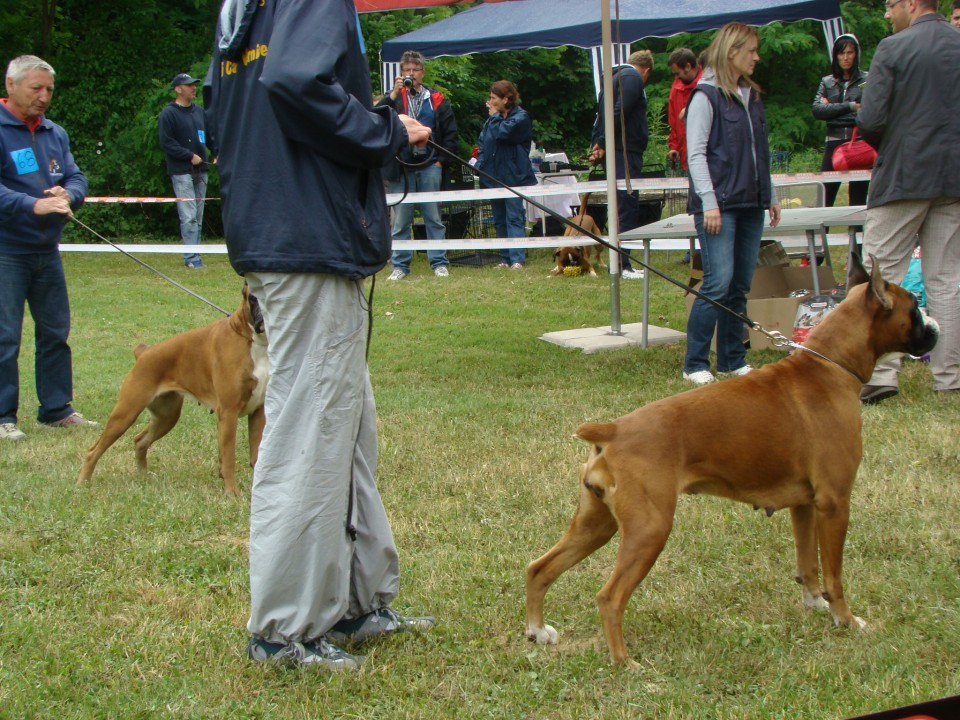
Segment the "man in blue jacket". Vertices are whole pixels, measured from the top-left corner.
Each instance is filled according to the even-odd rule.
[[[18,363],[25,303],[29,304],[35,326],[36,386],[39,403],[37,422],[54,427],[97,426],[72,409],[72,359],[69,345],[70,315],[66,283],[58,246],[65,221],[83,202],[87,188],[87,180],[74,161],[65,130],[44,116],[52,100],[55,73],[51,66],[38,57],[26,55],[15,58],[8,66],[5,82],[8,97],[0,100],[0,439],[21,440],[26,436],[17,426],[19,399],[19,376]]]
[[[865,139],[878,150],[869,190],[864,232],[864,253],[874,255],[885,278],[898,283],[904,280],[918,240],[922,253],[922,268],[929,315],[940,324],[940,338],[930,357],[934,391],[943,394],[960,392],[960,182],[960,127],[957,123],[955,108],[960,107],[960,34],[939,14],[937,0],[886,0],[887,15],[895,34],[880,41],[871,63],[869,81],[864,90],[857,121]],[[862,402],[873,403],[898,395],[899,357],[880,362],[861,394]]]
[[[158,120],[159,143],[165,154],[167,171],[176,197],[182,199],[177,202],[182,242],[186,245],[199,245],[203,219],[204,201],[208,180],[208,167],[206,151],[207,139],[204,118],[204,109],[194,103],[198,80],[185,73],[179,73],[171,82],[176,97],[162,110]],[[204,267],[198,252],[184,253],[184,263],[187,268],[197,269]]]
[[[380,167],[409,143],[423,145],[431,134],[422,124],[389,108],[373,109],[368,66],[353,0],[226,0],[222,8],[205,96],[212,129],[216,131],[225,233],[231,265],[247,280],[263,311],[271,370],[265,404],[266,422],[251,492],[249,657],[256,662],[275,661],[333,669],[356,669],[364,658],[344,652],[335,643],[358,642],[403,629],[429,629],[434,619],[402,617],[389,607],[399,588],[399,562],[388,520],[375,484],[377,453],[376,412],[365,358],[369,307],[362,280],[383,268],[390,255],[390,235]]]

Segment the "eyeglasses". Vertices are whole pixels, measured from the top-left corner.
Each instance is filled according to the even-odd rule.
[[[904,1],[905,0],[896,0],[893,2],[887,2],[885,3],[885,7],[887,11],[891,10],[898,5]]]

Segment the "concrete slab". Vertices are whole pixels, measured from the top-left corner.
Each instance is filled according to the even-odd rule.
[[[641,345],[643,323],[621,324],[621,335],[612,335],[610,326],[591,328],[583,328],[545,333],[540,339],[559,346],[580,349],[586,354]],[[685,338],[685,333],[666,328],[650,326],[648,330],[648,346],[678,342]]]

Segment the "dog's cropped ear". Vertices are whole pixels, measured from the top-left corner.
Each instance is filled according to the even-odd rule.
[[[878,261],[874,255],[870,253],[871,271],[869,279],[870,288],[870,292],[876,299],[884,309],[890,310],[893,305],[893,301],[888,292],[888,284],[883,278],[880,272]]]
[[[857,285],[869,282],[870,276],[864,267],[859,254],[855,252],[851,252],[849,257],[846,284],[848,290]]]
[[[553,256],[555,259],[559,257],[560,252],[559,249],[554,252]]]

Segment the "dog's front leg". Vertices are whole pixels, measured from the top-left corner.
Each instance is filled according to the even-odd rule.
[[[842,572],[842,557],[849,516],[849,496],[826,500],[818,498],[817,507],[817,526],[823,574],[824,596],[828,603],[835,624],[863,630],[867,625],[862,619],[853,615],[845,599],[841,578]]]
[[[225,492],[231,495],[237,495],[238,491],[235,476],[236,456],[235,451],[238,414],[235,409],[217,408],[218,430],[219,464],[219,474],[223,480]]]
[[[250,454],[250,465],[253,469],[257,462],[260,444],[262,439],[265,423],[265,411],[262,405],[248,416],[248,438]]]
[[[802,585],[802,598],[804,607],[827,611],[829,606],[822,596],[819,580],[819,569],[815,510],[812,504],[790,508],[791,519],[796,551],[797,582]]]

